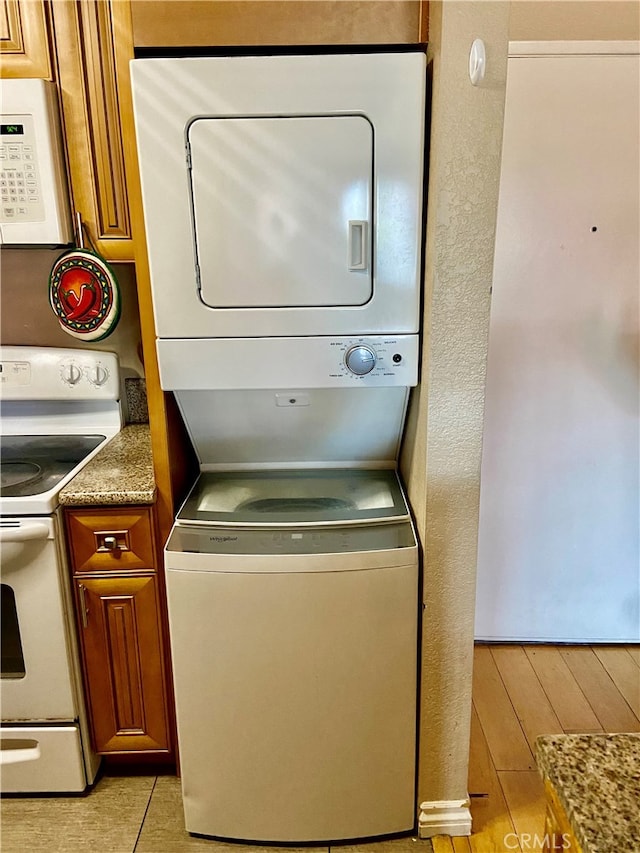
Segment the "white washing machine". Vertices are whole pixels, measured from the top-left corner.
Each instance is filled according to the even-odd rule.
[[[165,550],[165,556],[185,818],[188,832],[244,840],[290,842],[326,841],[409,831],[415,824],[415,782],[418,624],[418,559],[416,539],[395,470],[339,468],[203,473],[180,511]]]

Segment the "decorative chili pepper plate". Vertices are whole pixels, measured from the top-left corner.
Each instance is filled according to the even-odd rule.
[[[84,248],[71,250],[60,257],[53,266],[49,280],[49,296],[51,305],[62,327],[68,334],[85,341],[98,341],[104,339],[113,331],[120,317],[120,295],[118,285],[113,273],[105,261],[96,254]]]

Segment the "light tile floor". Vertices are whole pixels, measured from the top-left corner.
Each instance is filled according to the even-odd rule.
[[[196,851],[215,853],[432,853],[431,843],[410,837],[367,843],[296,848],[230,843],[191,836],[185,832],[179,779],[173,776],[103,776],[88,795],[67,797],[4,797],[0,804],[1,823],[0,848],[4,853],[129,853],[189,853]]]

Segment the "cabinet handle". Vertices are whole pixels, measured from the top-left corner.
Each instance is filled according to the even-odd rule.
[[[114,550],[118,548],[117,538],[111,535],[103,537],[103,543],[104,547],[108,550]]]
[[[87,605],[85,592],[86,592],[85,588],[83,584],[79,584],[80,606],[81,616],[83,628],[87,629],[88,625],[89,613],[89,609]]]

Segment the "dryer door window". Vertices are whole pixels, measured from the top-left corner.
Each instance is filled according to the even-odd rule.
[[[200,296],[205,305],[215,308],[354,306],[366,304],[372,297],[373,185],[373,127],[363,115],[337,115],[333,116],[291,117],[198,118],[188,128],[196,257],[199,268]]]

